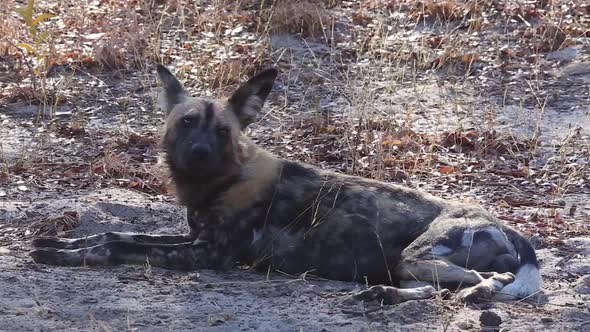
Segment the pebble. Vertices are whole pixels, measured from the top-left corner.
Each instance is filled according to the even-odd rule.
[[[471,320],[464,320],[457,323],[458,328],[462,330],[470,330],[473,328],[474,324],[475,323]]]
[[[480,317],[480,322],[482,326],[489,326],[493,327],[498,326],[502,323],[502,320],[498,314],[492,311],[483,311]]]

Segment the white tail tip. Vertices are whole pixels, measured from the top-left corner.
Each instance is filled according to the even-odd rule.
[[[514,281],[502,288],[501,292],[494,296],[494,299],[499,300],[512,300],[525,298],[539,292],[542,284],[541,275],[538,267],[531,264],[525,264],[519,268]]]

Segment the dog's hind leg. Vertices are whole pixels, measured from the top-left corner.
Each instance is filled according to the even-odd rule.
[[[484,278],[475,271],[470,271],[454,265],[441,261],[426,261],[413,264],[402,264],[396,268],[396,275],[400,280],[400,288],[389,286],[377,285],[360,292],[352,297],[356,300],[368,301],[375,300],[381,301],[385,304],[396,304],[410,300],[427,299],[439,294],[444,297],[450,292],[445,289],[438,291],[432,285],[436,283],[439,279],[439,271],[441,280],[450,280],[455,281],[459,278],[465,278],[471,284],[480,283]],[[402,268],[406,273],[400,273]]]
[[[402,253],[401,263],[396,270],[396,275],[402,280],[415,280],[446,284],[453,284],[461,286],[473,286],[460,292],[459,297],[468,301],[474,301],[480,299],[491,299],[494,294],[502,290],[516,279],[513,273],[518,271],[522,276],[519,266],[527,256],[520,253],[528,253],[515,244],[521,244],[512,239],[513,235],[486,213],[478,209],[465,209],[456,211],[457,216],[444,216],[432,223],[428,229],[411,243]],[[534,257],[534,252],[528,256]],[[514,293],[508,288],[508,293]]]
[[[460,284],[475,285],[461,291],[458,297],[466,301],[473,302],[482,299],[491,299],[494,293],[499,291],[506,285],[510,283],[515,279],[513,273],[478,272],[474,270],[470,270],[454,264],[440,260],[423,260],[421,261],[412,262],[406,261],[399,265],[396,271],[396,275],[403,281],[413,280],[426,281],[436,284],[440,283],[443,284]]]

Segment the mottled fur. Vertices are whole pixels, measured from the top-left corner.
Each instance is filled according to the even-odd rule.
[[[277,73],[274,69],[264,71],[244,84],[226,101],[208,100],[188,96],[182,86],[166,68],[159,66],[158,72],[163,85],[162,104],[167,116],[162,146],[181,204],[187,207],[190,234],[174,236],[108,233],[82,239],[38,238],[33,243],[37,250],[30,253],[36,262],[64,265],[94,265],[149,262],[155,266],[178,269],[227,268],[239,263],[274,269],[295,275],[307,272],[326,278],[383,284],[421,286],[403,290],[390,286],[375,286],[354,296],[360,300],[380,299],[390,303],[433,296],[435,288],[423,283],[462,284],[473,286],[460,291],[459,297],[468,300],[491,298],[494,293],[509,290],[505,297],[529,296],[540,288],[538,263],[534,251],[527,240],[479,207],[446,201],[420,191],[393,184],[326,171],[309,165],[280,159],[253,144],[241,131],[253,121],[271,90]],[[513,279],[516,272],[533,280]]]

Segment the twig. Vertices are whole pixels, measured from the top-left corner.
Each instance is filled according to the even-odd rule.
[[[33,89],[36,93],[38,90],[38,88],[36,76],[28,58],[22,49],[13,43],[9,40],[6,42],[11,46],[13,47],[20,52],[27,67],[31,76],[31,80],[33,87]]]

